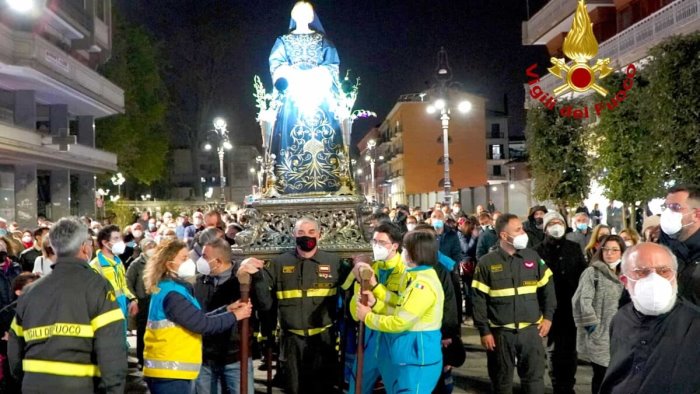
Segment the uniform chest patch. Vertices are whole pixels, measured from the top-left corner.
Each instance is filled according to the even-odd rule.
[[[524,281],[522,282],[523,286],[537,286],[538,282],[536,281]]]
[[[523,266],[528,269],[534,269],[536,267],[536,263],[533,261],[527,261],[527,260],[523,262]]]
[[[319,265],[318,270],[318,275],[319,277],[324,279],[328,279],[332,278],[330,265]]]
[[[290,274],[295,272],[295,266],[283,266],[282,270],[283,274]]]
[[[494,264],[489,267],[491,272],[502,272],[503,270],[503,265],[501,264]]]

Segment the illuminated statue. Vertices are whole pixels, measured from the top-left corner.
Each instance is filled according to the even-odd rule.
[[[338,191],[343,185],[343,164],[345,149],[337,108],[341,96],[339,78],[339,58],[336,48],[325,36],[325,32],[310,3],[300,1],[294,7],[291,14],[290,32],[277,39],[269,57],[270,71],[281,102],[274,125],[270,147],[276,161],[275,169],[278,189],[284,194],[309,193],[327,194]]]

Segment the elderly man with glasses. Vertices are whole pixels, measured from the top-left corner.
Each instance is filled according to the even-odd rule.
[[[700,305],[700,255],[700,185],[679,185],[669,189],[664,206],[664,210],[660,219],[660,226],[659,243],[670,248],[678,260],[678,284],[679,294],[696,305]]]
[[[612,320],[610,331],[610,349],[611,359],[600,389],[600,393],[678,393],[695,392],[700,385],[700,375],[696,371],[700,358],[697,342],[700,337],[700,309],[678,296],[678,283],[676,276],[678,265],[676,258],[666,246],[650,243],[641,243],[626,250],[622,259],[621,278],[633,301],[621,308]]]

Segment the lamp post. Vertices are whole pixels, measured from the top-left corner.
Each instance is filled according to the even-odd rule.
[[[435,77],[437,82],[431,90],[431,93],[422,95],[422,97],[429,96],[434,96],[432,102],[427,108],[428,114],[439,114],[439,119],[441,123],[443,146],[443,154],[444,176],[443,180],[444,196],[445,203],[451,204],[452,194],[452,184],[450,174],[449,139],[449,124],[451,117],[451,112],[454,108],[459,112],[464,114],[470,111],[472,107],[471,101],[463,100],[455,103],[450,98],[449,91],[455,87],[456,83],[451,83],[452,77],[452,72],[448,62],[447,53],[443,47],[438,53],[438,65],[436,69]]]
[[[118,173],[114,175],[111,179],[111,181],[114,185],[118,187],[118,196],[122,195],[121,194],[121,185],[125,184],[125,179],[120,171]]]
[[[376,149],[377,145],[376,140],[370,139],[367,143],[367,152],[365,156],[365,161],[370,164],[371,181],[370,188],[370,195],[373,200],[376,201],[376,193],[375,170],[375,164],[377,160],[382,160],[385,158],[382,156],[377,156],[377,152]]]
[[[217,151],[219,160],[220,180],[220,201],[222,205],[226,203],[225,191],[226,181],[224,174],[224,159],[225,151],[231,150],[233,146],[230,142],[228,135],[227,124],[224,118],[216,117],[213,122],[214,130],[211,131],[213,138],[217,144]],[[213,147],[211,143],[207,142],[204,146],[205,151],[210,151]]]

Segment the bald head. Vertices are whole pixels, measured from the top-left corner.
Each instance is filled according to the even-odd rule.
[[[671,269],[674,273],[677,272],[678,266],[677,259],[673,253],[666,247],[659,244],[647,242],[643,242],[629,248],[625,252],[622,258],[622,273],[626,276],[636,280],[635,271],[642,271],[654,268],[658,270],[664,268]]]

